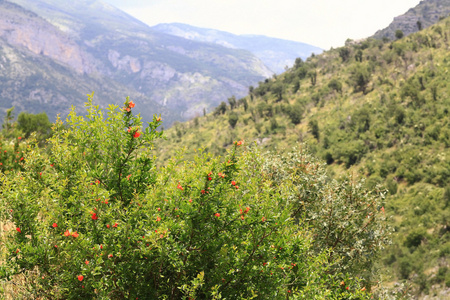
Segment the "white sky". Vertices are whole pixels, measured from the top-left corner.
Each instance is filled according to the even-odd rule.
[[[161,23],[179,22],[199,27],[210,28],[225,31],[236,34],[258,34],[306,43],[323,48],[327,50],[331,47],[338,47],[344,45],[346,38],[358,39],[370,36],[378,30],[388,26],[394,17],[402,14],[418,4],[421,0],[102,0],[119,8],[151,26]]]

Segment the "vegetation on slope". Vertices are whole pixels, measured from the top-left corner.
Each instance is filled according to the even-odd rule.
[[[283,155],[273,154],[263,156],[256,150],[237,141],[224,158],[201,153],[192,161],[185,161],[180,157],[173,157],[166,167],[155,167],[152,149],[163,133],[157,130],[162,120],[157,116],[144,128],[140,117],[133,115],[135,104],[127,99],[123,108],[111,105],[105,114],[89,98],[86,117],[77,115],[74,108],[66,123],[57,122],[47,148],[43,149],[29,139],[19,139],[24,152],[18,171],[3,170],[0,174],[2,196],[1,201],[2,240],[0,278],[6,283],[1,291],[4,298],[39,299],[328,299],[370,299],[373,282],[373,265],[389,234],[383,205],[385,192],[377,189],[367,190],[360,181],[350,177],[340,183],[327,177],[323,165],[302,148]],[[36,119],[41,117],[28,116],[24,119]]]
[[[217,107],[215,112],[188,122],[175,124],[167,133],[167,141],[158,148],[162,161],[173,155],[173,149],[184,147],[188,157],[199,147],[221,155],[237,136],[249,143],[255,142],[264,148],[282,152],[297,142],[306,141],[311,151],[326,161],[332,174],[340,175],[346,170],[365,177],[370,187],[382,182],[390,192],[385,209],[395,229],[394,244],[386,252],[383,261],[386,281],[401,281],[412,284],[414,293],[432,293],[429,289],[450,286],[450,272],[447,261],[450,251],[449,205],[450,201],[450,73],[449,43],[450,35],[450,19],[446,18],[434,26],[393,42],[369,39],[356,43],[349,40],[345,47],[331,50],[303,61],[298,59],[294,67],[286,72],[260,83],[258,87],[250,87],[248,96],[241,99],[230,98]]]

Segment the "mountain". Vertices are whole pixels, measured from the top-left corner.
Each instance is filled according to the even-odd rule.
[[[299,57],[304,60],[312,54],[317,54],[322,53],[323,49],[304,43],[268,37],[260,35],[237,35],[226,32],[213,29],[200,28],[185,24],[177,23],[170,23],[168,24],[159,24],[151,28],[157,31],[181,37],[191,40],[211,43],[234,49],[243,49],[249,51],[259,58],[269,69],[278,74],[285,71],[286,66],[291,67],[294,63],[295,59]]]
[[[415,299],[421,295],[439,295],[440,299],[449,299],[450,271],[448,264],[450,252],[450,73],[449,47],[450,17],[428,28],[392,42],[372,39],[349,43],[344,47],[329,50],[303,61],[297,60],[295,65],[284,73],[266,80],[250,90],[248,95],[240,99],[229,99],[229,103],[222,103],[213,113],[174,126],[166,131],[167,140],[160,142],[157,149],[161,165],[167,159],[175,156],[176,149],[186,149],[184,156],[187,160],[199,149],[221,155],[237,140],[244,140],[246,144],[258,143],[262,148],[280,152],[289,151],[297,142],[304,142],[310,150],[326,162],[329,173],[339,180],[340,174],[349,172],[356,177],[365,177],[368,186],[384,185],[388,190],[384,206],[380,207],[391,219],[393,245],[387,249],[379,261],[382,266],[381,280],[387,286],[397,286],[393,292],[405,299]]]
[[[423,0],[415,7],[408,10],[405,14],[395,17],[392,23],[387,27],[376,32],[372,37],[375,38],[380,39],[384,37],[394,40],[396,31],[401,30],[406,35],[413,33],[430,26],[434,24],[442,18],[449,16],[450,12],[450,0]]]
[[[122,102],[126,96],[132,96],[146,120],[153,112],[162,112],[169,125],[175,120],[185,120],[214,106],[231,95],[242,96],[248,91],[247,87],[273,74],[259,59],[247,51],[188,40],[158,32],[114,7],[100,1],[90,0],[71,1],[67,0],[2,0],[0,4],[0,39],[3,46],[1,51],[19,53],[19,61],[10,55],[3,54],[4,63],[2,90],[19,108],[24,107],[32,112],[36,109],[47,111],[52,119],[67,103],[78,104],[86,99],[84,95],[96,90],[100,104],[113,101]],[[41,99],[38,104],[35,97]],[[41,60],[46,62],[41,67]],[[34,82],[38,78],[39,84]]]

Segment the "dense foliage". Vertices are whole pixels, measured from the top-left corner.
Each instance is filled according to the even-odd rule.
[[[382,184],[388,188],[390,194],[387,199],[386,213],[394,217],[391,222],[395,229],[394,244],[385,254],[385,280],[412,285],[409,290],[417,294],[432,293],[429,289],[433,286],[440,289],[450,286],[450,272],[448,268],[449,246],[450,241],[447,191],[450,185],[450,124],[449,120],[450,90],[448,49],[450,45],[450,19],[447,18],[429,28],[392,42],[369,39],[360,42],[348,41],[344,47],[327,51],[321,55],[312,56],[305,61],[298,59],[293,67],[283,74],[261,82],[258,87],[250,87],[248,97],[237,100],[234,109],[224,103],[223,114],[208,115],[193,122],[178,124],[167,131],[168,140],[158,144],[161,162],[171,155],[174,145],[187,148],[187,158],[198,148],[204,147],[209,151],[220,154],[238,137],[250,141],[254,141],[266,149],[282,151],[298,141],[305,141],[313,154],[326,161],[331,174],[338,176],[348,170],[359,176],[365,176],[370,187]],[[239,118],[233,128],[229,126],[228,119],[232,113]]]
[[[359,181],[349,178],[340,182],[332,181],[327,177],[322,164],[300,147],[285,155],[271,154],[261,155],[256,147],[246,148],[242,141],[235,142],[224,158],[199,152],[192,161],[184,161],[179,155],[170,160],[165,167],[156,167],[152,153],[153,144],[159,142],[161,118],[155,116],[144,130],[140,118],[132,115],[134,103],[127,100],[123,109],[111,105],[106,115],[89,100],[86,114],[85,118],[72,111],[65,126],[58,120],[46,154],[34,143],[28,143],[20,171],[2,173],[2,220],[7,224],[3,237],[6,247],[5,260],[0,269],[2,277],[13,283],[4,292],[27,298],[58,299],[283,299],[369,299],[373,279],[373,261],[389,236],[384,211],[384,191],[368,191]]]

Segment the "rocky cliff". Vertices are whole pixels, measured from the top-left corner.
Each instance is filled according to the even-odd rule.
[[[66,72],[75,72],[70,76],[84,78],[93,83],[82,90],[83,83],[71,82],[71,89],[85,94],[95,90],[101,94],[111,87],[103,86],[105,82],[113,83],[114,87],[121,87],[122,91],[117,93],[116,98],[122,99],[128,95],[139,95],[144,101],[146,115],[154,111],[155,103],[165,108],[170,120],[185,120],[210,109],[233,95],[240,98],[247,93],[248,87],[273,74],[257,57],[247,51],[228,48],[185,39],[154,31],[146,25],[112,6],[96,0],[9,0],[0,2],[0,38],[5,49],[9,47],[17,53],[53,63]],[[48,73],[60,71],[42,69],[37,71],[43,80],[52,77]],[[49,84],[63,94],[70,94],[54,81]],[[21,60],[23,70],[29,68],[28,61]],[[14,78],[26,86],[26,77]],[[27,85],[26,89],[34,89]]]

